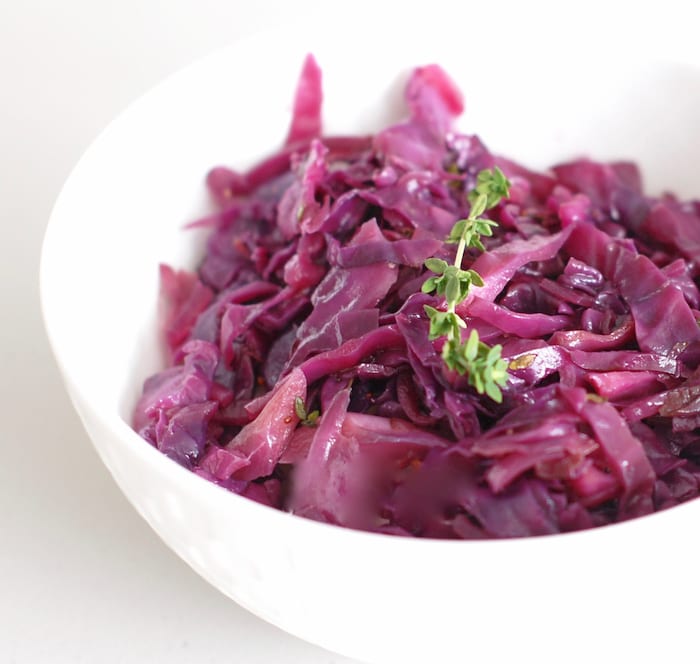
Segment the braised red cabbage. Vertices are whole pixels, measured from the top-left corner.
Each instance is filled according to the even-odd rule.
[[[590,528],[648,514],[699,496],[700,476],[700,202],[645,194],[638,168],[630,162],[600,163],[583,158],[537,173],[492,152],[475,136],[460,134],[454,122],[464,108],[461,93],[440,66],[415,68],[406,84],[407,119],[370,136],[328,137],[321,133],[321,69],[309,55],[298,84],[291,125],[283,149],[244,173],[217,166],[206,178],[217,212],[196,223],[211,228],[207,249],[195,273],[162,266],[163,334],[171,366],[147,380],[133,413],[133,426],[145,439],[175,461],[231,491],[311,519],[393,535],[470,539],[543,535]],[[466,378],[446,369],[439,351],[440,340],[429,340],[425,305],[441,307],[441,298],[421,292],[427,257],[453,258],[455,248],[444,241],[454,223],[469,214],[468,195],[480,170],[498,165],[511,181],[510,195],[487,213],[498,225],[484,252],[467,251],[464,267],[476,270],[484,280],[459,306],[458,314],[489,344],[501,344],[510,375],[501,404],[475,392]]]

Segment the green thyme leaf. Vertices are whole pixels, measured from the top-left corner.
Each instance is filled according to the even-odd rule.
[[[486,169],[481,171],[477,177],[477,183],[474,189],[469,195],[469,200],[473,204],[479,196],[486,196],[486,204],[485,209],[490,209],[499,203],[501,199],[508,196],[510,183],[502,172],[497,166],[492,170]]]
[[[320,417],[320,412],[317,410],[313,410],[315,411],[310,412],[307,417],[302,423],[307,426],[316,426],[318,418]]]
[[[423,284],[421,288],[421,292],[428,294],[436,290],[438,286],[439,281],[440,281],[438,277],[429,277]]]
[[[449,305],[452,306],[456,305],[461,299],[461,283],[458,275],[452,274],[447,279],[445,290],[445,297]]]
[[[493,235],[493,227],[499,226],[497,223],[489,219],[479,219],[474,221],[475,232],[481,235],[487,236],[489,237]]]
[[[311,426],[315,426],[320,415],[319,411],[317,409],[307,414],[305,403],[301,397],[297,396],[294,401],[294,407],[295,413],[300,420],[302,425]]]
[[[446,240],[447,243],[457,244],[461,241],[464,234],[466,225],[470,221],[467,219],[461,219],[456,222],[450,232]]]
[[[482,215],[487,208],[488,194],[478,193],[474,198],[472,204],[469,217],[471,219],[475,219]]]
[[[431,271],[438,275],[442,275],[448,267],[448,263],[442,259],[436,258],[428,258],[425,262],[425,266]]]
[[[440,311],[428,305],[424,305],[424,309],[430,320],[429,339],[434,340],[441,337],[446,337],[449,339],[459,338],[460,334],[460,329],[466,325],[462,319],[455,313],[450,311]]]
[[[294,402],[294,407],[295,413],[300,420],[305,420],[307,416],[305,405],[303,399],[297,395]]]
[[[501,356],[501,352],[502,348],[501,345],[495,345],[489,349],[487,354],[486,361],[488,365],[493,365]]]
[[[479,372],[475,371],[471,371],[469,374],[469,380],[470,384],[474,387],[479,394],[484,394],[485,390],[485,385],[483,377]]]
[[[473,284],[480,287],[484,286],[484,282],[480,275],[475,271],[470,269],[469,271],[471,284]]]
[[[486,393],[493,401],[497,403],[501,403],[503,398],[502,393],[499,387],[493,382],[487,382],[485,385],[485,389]]]
[[[478,352],[479,342],[480,342],[478,332],[473,329],[470,334],[467,342],[465,346],[464,355],[468,361],[473,362],[476,358]]]

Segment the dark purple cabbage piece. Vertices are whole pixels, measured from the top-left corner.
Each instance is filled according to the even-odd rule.
[[[225,489],[270,506],[336,525],[402,536],[473,539],[536,536],[579,530],[642,516],[697,497],[700,490],[700,202],[645,195],[639,170],[633,163],[576,159],[539,174],[489,150],[477,136],[462,134],[454,124],[464,107],[461,92],[437,64],[416,68],[406,84],[407,117],[372,136],[336,137],[321,134],[321,70],[311,55],[305,61],[294,99],[291,125],[284,146],[244,173],[219,165],[206,178],[217,211],[192,225],[211,229],[206,250],[195,273],[161,266],[163,331],[169,366],[147,380],[133,413],[133,427],[165,455]],[[468,195],[480,170],[497,164],[511,180],[511,195],[488,213],[499,225],[483,253],[467,250],[463,266],[478,271],[484,280],[459,307],[460,316],[489,344],[501,343],[511,376],[501,405],[475,393],[465,378],[447,370],[440,356],[441,340],[430,341],[425,306],[445,306],[439,298],[421,293],[427,257],[453,258],[455,249],[444,240],[454,223],[469,213]]]

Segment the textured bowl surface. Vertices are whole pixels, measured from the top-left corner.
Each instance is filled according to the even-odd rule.
[[[700,194],[700,130],[700,75],[697,64],[658,59],[650,48],[630,49],[611,58],[614,44],[563,59],[516,30],[498,47],[472,29],[468,45],[449,32],[384,43],[381,33],[365,34],[350,21],[342,31],[290,30],[261,34],[216,53],[172,77],[124,111],[91,146],[69,178],[54,209],[45,239],[41,275],[42,305],[50,340],[72,399],[101,457],[130,501],[166,543],[213,585],[259,616],[296,635],[346,655],[373,662],[642,661],[671,661],[694,648],[696,603],[700,588],[696,566],[700,501],[618,526],[570,535],[512,541],[447,542],[410,540],[343,530],[273,511],[231,494],[187,472],[147,445],[128,426],[130,411],[144,377],[162,365],[156,335],[157,263],[193,266],[201,238],[181,226],[207,209],[203,181],[207,168],[220,163],[243,167],[281,144],[289,121],[293,91],[304,53],[313,51],[324,71],[326,131],[333,134],[375,130],[401,114],[401,86],[409,67],[431,61],[441,63],[462,87],[468,104],[462,127],[480,134],[489,147],[539,168],[566,157],[631,158],[641,163],[649,190],[673,189],[683,195]],[[343,38],[356,44],[350,53],[338,43]],[[489,55],[475,66],[473,52]]]

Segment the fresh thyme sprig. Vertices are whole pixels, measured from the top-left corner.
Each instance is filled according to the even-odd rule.
[[[435,276],[429,277],[422,286],[423,293],[434,293],[445,298],[447,309],[443,311],[427,305],[424,308],[430,320],[429,339],[434,340],[445,336],[442,352],[442,357],[447,367],[463,375],[467,374],[469,382],[479,394],[486,394],[499,404],[502,400],[501,387],[505,387],[508,381],[507,364],[501,357],[502,346],[498,345],[491,347],[480,341],[478,332],[472,329],[466,342],[462,342],[462,329],[466,329],[466,323],[456,312],[456,306],[466,298],[472,285],[483,286],[483,280],[477,272],[471,269],[465,270],[461,268],[465,250],[472,247],[485,251],[481,236],[492,236],[496,222],[481,217],[485,211],[497,205],[503,197],[508,197],[510,183],[497,166],[493,170],[485,169],[478,173],[476,187],[467,195],[471,206],[469,216],[456,222],[445,241],[458,245],[454,262],[452,266],[442,259],[432,258],[425,261],[425,265]]]

